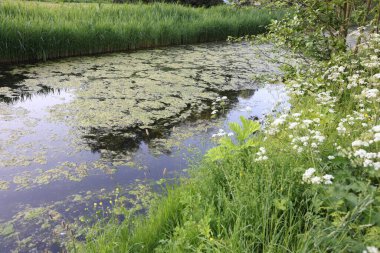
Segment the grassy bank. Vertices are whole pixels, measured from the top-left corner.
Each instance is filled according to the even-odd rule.
[[[128,218],[121,223],[113,220],[107,223],[100,223],[88,231],[86,244],[76,246],[80,252],[378,252],[375,247],[380,247],[380,167],[379,143],[380,139],[379,110],[379,97],[380,67],[377,54],[380,48],[380,35],[373,35],[357,54],[349,52],[334,56],[329,62],[311,62],[289,75],[287,83],[291,99],[292,109],[267,120],[265,129],[260,130],[260,124],[244,120],[241,128],[236,124],[230,124],[237,140],[233,143],[229,137],[221,137],[219,146],[209,151],[200,167],[193,171],[193,175],[174,190],[168,190],[167,196],[154,204],[146,218]]]
[[[224,40],[230,35],[241,35],[262,33],[271,19],[281,16],[280,12],[272,13],[266,10],[248,8],[238,9],[233,9],[226,6],[220,6],[206,9],[186,7],[179,5],[158,3],[149,5],[139,4],[126,4],[70,3],[51,3],[16,1],[0,1],[0,63],[14,63],[26,61],[33,61],[72,56],[92,54],[161,46]]]

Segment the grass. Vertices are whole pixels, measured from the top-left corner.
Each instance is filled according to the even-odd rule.
[[[234,9],[228,6],[220,6],[209,8],[194,8],[173,4],[156,3],[152,4],[126,4],[76,3],[56,3],[13,1],[6,0],[0,2],[0,63],[13,63],[44,60],[72,56],[93,54],[181,44],[196,43],[225,40],[229,35],[236,36],[261,33],[265,31],[265,26],[273,19],[282,16],[282,11],[273,12],[269,10],[248,8]]]
[[[45,2],[62,3],[113,3],[113,0],[19,0],[22,1],[32,1]]]
[[[308,219],[299,219],[312,209],[309,202],[304,200],[304,187],[294,179],[298,177],[298,170],[288,170],[297,163],[293,160],[287,159],[286,154],[276,156],[271,162],[260,165],[253,162],[253,154],[240,154],[217,163],[206,161],[194,173],[192,177],[184,182],[180,187],[169,191],[167,196],[151,208],[147,218],[143,218],[127,220],[121,225],[111,222],[92,229],[93,233],[87,237],[88,241],[79,252],[202,252],[300,252],[309,247],[307,238],[312,235],[307,234],[300,236],[301,232],[313,227],[313,222]],[[281,143],[271,139],[267,144],[272,146],[271,152],[281,149]]]
[[[101,223],[90,229],[85,243],[77,244],[78,252],[258,252],[378,252],[366,247],[380,247],[379,237],[380,233],[380,170],[375,168],[376,155],[379,150],[378,141],[380,131],[379,118],[379,99],[372,94],[380,79],[378,59],[372,55],[380,49],[379,35],[355,54],[348,52],[336,56],[329,62],[310,63],[289,76],[288,84],[292,106],[291,111],[268,121],[265,129],[252,134],[259,126],[252,121],[242,120],[242,126],[230,125],[238,142],[231,142],[230,137],[221,138],[219,146],[209,151],[200,166],[192,171],[191,177],[183,180],[181,185],[168,190],[167,194],[152,205],[147,216],[129,216],[121,224],[115,219]],[[366,80],[366,85],[350,87],[355,78]],[[306,174],[310,167],[316,170],[311,177]],[[357,152],[370,154],[364,159]],[[365,143],[357,146],[358,140]]]

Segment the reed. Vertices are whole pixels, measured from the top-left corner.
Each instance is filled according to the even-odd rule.
[[[282,13],[268,10],[248,8],[234,9],[228,6],[218,6],[210,8],[194,8],[173,4],[158,3],[150,4],[127,4],[85,3],[58,3],[15,1],[4,0],[0,4],[0,64],[30,61],[37,61],[64,57],[102,53],[181,44],[197,43],[224,40],[230,35],[235,36],[262,33],[271,19],[278,18]]]

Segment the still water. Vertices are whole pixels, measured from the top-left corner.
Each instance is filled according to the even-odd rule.
[[[206,150],[215,145],[212,135],[222,128],[228,131],[228,122],[238,121],[240,116],[259,120],[282,106],[289,106],[283,85],[265,84],[253,81],[253,74],[279,74],[278,66],[254,51],[246,44],[211,43],[191,46],[183,46],[91,57],[83,57],[4,69],[0,73],[0,252],[42,252],[45,248],[57,253],[66,237],[61,225],[63,221],[76,224],[85,217],[95,213],[94,203],[106,203],[116,194],[127,196],[126,206],[143,205],[166,180],[186,176],[187,169],[198,162]]]

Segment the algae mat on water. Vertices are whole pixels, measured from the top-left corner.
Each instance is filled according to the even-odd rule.
[[[229,110],[237,104],[242,93],[249,97],[258,86],[250,79],[253,73],[278,73],[278,67],[255,55],[249,45],[221,43],[192,46],[184,46],[110,55],[101,57],[86,57],[17,67],[2,71],[0,78],[0,201],[8,204],[0,206],[0,220],[5,231],[0,237],[0,243],[5,251],[18,246],[26,251],[35,248],[42,250],[51,236],[51,224],[59,224],[55,217],[61,220],[73,219],[88,213],[93,202],[100,198],[92,194],[102,190],[106,196],[119,184],[130,189],[122,192],[135,192],[132,185],[137,184],[141,189],[141,179],[159,180],[163,177],[175,177],[175,173],[187,168],[186,156],[193,158],[189,146],[204,150],[211,145],[210,138],[215,128],[222,125]],[[228,96],[221,105],[215,104],[217,97]],[[44,243],[36,243],[44,237]],[[58,234],[65,232],[58,229]]]
[[[186,46],[145,51],[129,54],[119,54],[102,57],[80,58],[64,61],[25,66],[7,71],[7,75],[20,76],[19,80],[0,89],[1,122],[0,135],[2,136],[0,149],[1,167],[33,168],[33,172],[20,169],[13,170],[17,177],[13,177],[13,183],[23,188],[31,183],[44,184],[63,178],[77,181],[88,175],[88,170],[95,168],[111,174],[114,168],[99,163],[98,158],[88,157],[88,151],[96,152],[104,161],[119,165],[131,164],[132,157],[142,141],[149,143],[151,138],[168,139],[180,136],[180,128],[173,132],[172,128],[188,119],[210,119],[213,108],[212,102],[221,94],[230,94],[234,91],[251,89],[255,88],[251,79],[252,71],[263,73],[277,71],[275,66],[265,63],[265,59],[255,57],[248,45],[222,43],[197,46]],[[149,144],[151,152],[157,154],[169,150],[174,146],[164,147],[156,141]],[[189,137],[198,127],[194,127],[181,136]],[[8,187],[10,182],[3,181],[2,188]],[[234,95],[229,100],[230,104],[234,102]],[[46,86],[51,93],[45,94]],[[225,104],[226,110],[231,105]],[[175,143],[182,142],[176,139]]]

